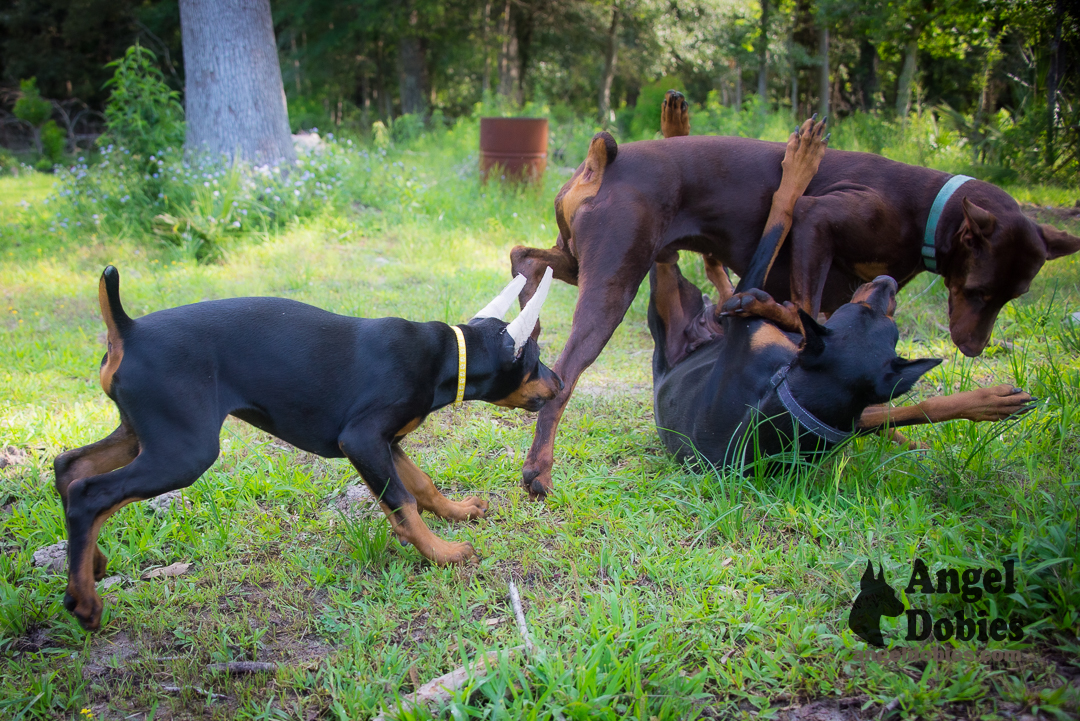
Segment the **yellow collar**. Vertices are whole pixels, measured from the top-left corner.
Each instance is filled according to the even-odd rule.
[[[466,349],[465,340],[461,329],[457,326],[451,326],[457,338],[458,352],[458,380],[456,396],[453,406],[458,407],[462,405],[464,396],[466,375]]]

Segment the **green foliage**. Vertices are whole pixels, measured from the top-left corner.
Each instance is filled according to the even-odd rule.
[[[44,156],[53,163],[59,163],[62,159],[67,143],[67,135],[66,131],[58,126],[55,121],[49,119],[41,128],[41,142]]]
[[[257,235],[296,219],[314,214],[336,201],[342,182],[341,176],[353,160],[345,150],[352,141],[340,144],[329,138],[308,152],[298,152],[298,164],[292,168],[267,167],[253,168],[239,161],[225,165],[218,159],[204,156],[186,157],[177,149],[166,149],[145,159],[123,147],[108,145],[102,149],[98,163],[91,165],[83,158],[75,165],[60,172],[56,195],[49,201],[54,219],[50,227],[53,232],[120,234],[151,238],[177,248],[187,257],[204,261],[219,257],[221,251],[235,239]]]
[[[109,63],[106,67],[115,68],[113,77],[104,84],[111,92],[105,110],[107,132],[112,141],[144,159],[163,152],[168,148],[178,148],[183,144],[184,136],[183,110],[177,92],[170,89],[156,63],[156,56],[148,49],[137,44],[127,49],[124,57]]]
[[[36,76],[26,80],[20,81],[20,89],[21,93],[13,108],[14,115],[21,120],[25,121],[35,128],[41,127],[52,114],[52,106],[50,102],[42,98],[38,90]]]
[[[16,157],[9,151],[0,147],[0,177],[9,176],[18,176],[21,165]]]

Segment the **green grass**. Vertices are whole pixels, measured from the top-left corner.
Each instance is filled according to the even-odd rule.
[[[60,504],[52,486],[51,459],[60,451],[97,440],[115,427],[117,413],[96,382],[103,327],[97,308],[97,277],[106,262],[120,267],[122,296],[132,316],[203,299],[255,294],[283,295],[347,314],[463,322],[505,283],[512,244],[548,245],[555,234],[550,202],[575,158],[558,163],[539,190],[480,186],[475,176],[475,124],[355,163],[347,202],[309,220],[235,242],[213,264],[197,264],[179,250],[146,238],[47,233],[39,205],[50,184],[43,176],[0,180],[0,439],[29,453],[27,461],[0,471],[0,718],[122,718],[189,719],[366,718],[408,691],[484,652],[519,645],[506,585],[516,579],[539,651],[531,660],[512,659],[456,696],[444,717],[565,719],[780,715],[814,700],[844,698],[873,717],[1007,717],[1024,712],[1062,718],[1077,713],[1080,693],[1063,665],[1080,650],[1077,450],[1080,333],[1062,319],[1080,306],[1080,259],[1049,263],[1026,296],[1004,310],[994,335],[1015,345],[966,360],[947,341],[944,290],[929,274],[918,278],[900,296],[901,354],[947,359],[920,383],[914,397],[1001,382],[1016,383],[1043,399],[1036,411],[1015,424],[954,424],[910,432],[932,446],[926,454],[905,453],[881,438],[864,438],[829,458],[772,476],[694,475],[665,457],[652,424],[646,294],[641,292],[606,351],[582,379],[557,436],[556,494],[544,504],[531,503],[519,488],[521,463],[532,437],[533,415],[478,404],[436,413],[406,441],[409,452],[450,496],[481,494],[493,502],[489,517],[467,525],[428,520],[441,537],[473,542],[482,560],[466,568],[436,569],[386,537],[381,517],[342,514],[340,493],[357,478],[346,461],[313,458],[237,421],[225,424],[221,460],[184,494],[191,506],[156,516],[144,502],[125,507],[106,524],[100,542],[120,583],[109,588],[101,633],[87,636],[61,606],[65,576],[32,566],[32,552],[65,537]],[[868,557],[883,565],[893,587],[903,587],[916,555],[932,567],[998,567],[1007,556],[1019,559],[1018,593],[994,598],[994,614],[1020,613],[1028,627],[1020,668],[949,661],[905,668],[855,663],[851,652],[866,646],[847,629],[847,615]],[[553,363],[568,334],[576,290],[557,283],[544,310],[543,358]],[[212,674],[206,664],[231,660],[281,661],[275,673],[233,678]],[[938,616],[986,606],[941,596],[913,601]],[[1077,190],[1031,188],[1025,201],[1070,204]],[[147,569],[176,562],[194,564],[174,580],[138,580]],[[903,636],[904,619],[882,619],[887,639]],[[703,282],[699,260],[685,259],[691,276]]]

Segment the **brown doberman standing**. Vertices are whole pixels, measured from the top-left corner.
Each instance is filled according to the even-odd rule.
[[[555,247],[545,250],[518,246],[511,251],[512,272],[529,278],[519,300],[528,301],[546,266],[553,267],[556,278],[580,288],[569,339],[553,369],[566,384],[560,394],[541,411],[523,471],[524,486],[534,495],[543,496],[550,490],[555,430],[581,373],[595,360],[622,319],[654,261],[672,262],[678,249],[704,254],[707,274],[723,297],[731,292],[723,266],[744,274],[758,245],[780,178],[785,144],[730,137],[694,136],[628,143],[620,148],[608,133],[598,133],[591,142],[588,155],[554,200],[558,233]],[[828,150],[803,196],[796,202],[790,240],[779,253],[765,290],[779,301],[790,299],[813,317],[846,304],[859,286],[883,274],[893,277],[901,287],[927,268],[941,275],[949,293],[949,325],[953,342],[968,356],[979,355],[989,340],[997,314],[1006,302],[1023,294],[1045,262],[1080,250],[1080,238],[1028,219],[1008,194],[991,184],[934,170],[900,163],[873,154]],[[683,111],[680,100],[669,93],[667,113],[678,124]]]

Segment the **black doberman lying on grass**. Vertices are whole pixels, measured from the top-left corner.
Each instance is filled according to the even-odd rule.
[[[752,460],[755,452],[765,456],[796,449],[803,452],[824,450],[858,433],[905,425],[959,419],[998,421],[1029,410],[1034,398],[1019,389],[1006,385],[932,398],[914,406],[899,408],[872,407],[907,392],[922,375],[942,361],[935,359],[905,360],[894,353],[899,334],[893,319],[897,282],[883,275],[858,288],[848,303],[838,308],[823,327],[791,302],[780,304],[761,289],[775,254],[790,228],[794,206],[816,171],[828,139],[805,130],[789,140],[783,163],[783,175],[761,243],[736,291],[721,307],[719,315],[703,299],[700,290],[682,276],[676,262],[657,262],[650,272],[649,326],[655,343],[653,363],[655,420],[664,444],[676,457],[739,467]],[[751,443],[750,430],[758,430]]]
[[[539,360],[539,347],[530,337],[552,279],[549,271],[537,295],[509,325],[501,319],[526,282],[518,277],[467,324],[419,323],[396,318],[364,319],[341,316],[292,300],[276,298],[240,298],[205,302],[164,310],[131,320],[120,305],[118,271],[109,265],[99,282],[99,299],[107,330],[108,350],[100,369],[101,385],[120,410],[120,426],[104,440],[59,455],[54,462],[57,489],[63,501],[68,532],[69,578],[64,604],[88,631],[99,627],[103,606],[94,586],[105,574],[107,560],[96,544],[101,525],[121,506],[192,485],[218,458],[220,429],[228,414],[240,418],[304,450],[325,457],[348,457],[378,500],[397,537],[436,564],[463,563],[476,554],[469,543],[447,543],[431,533],[418,514],[423,510],[456,521],[483,517],[488,503],[474,496],[458,502],[447,500],[402,450],[398,442],[434,410],[467,399],[536,411],[563,388],[560,379]]]

